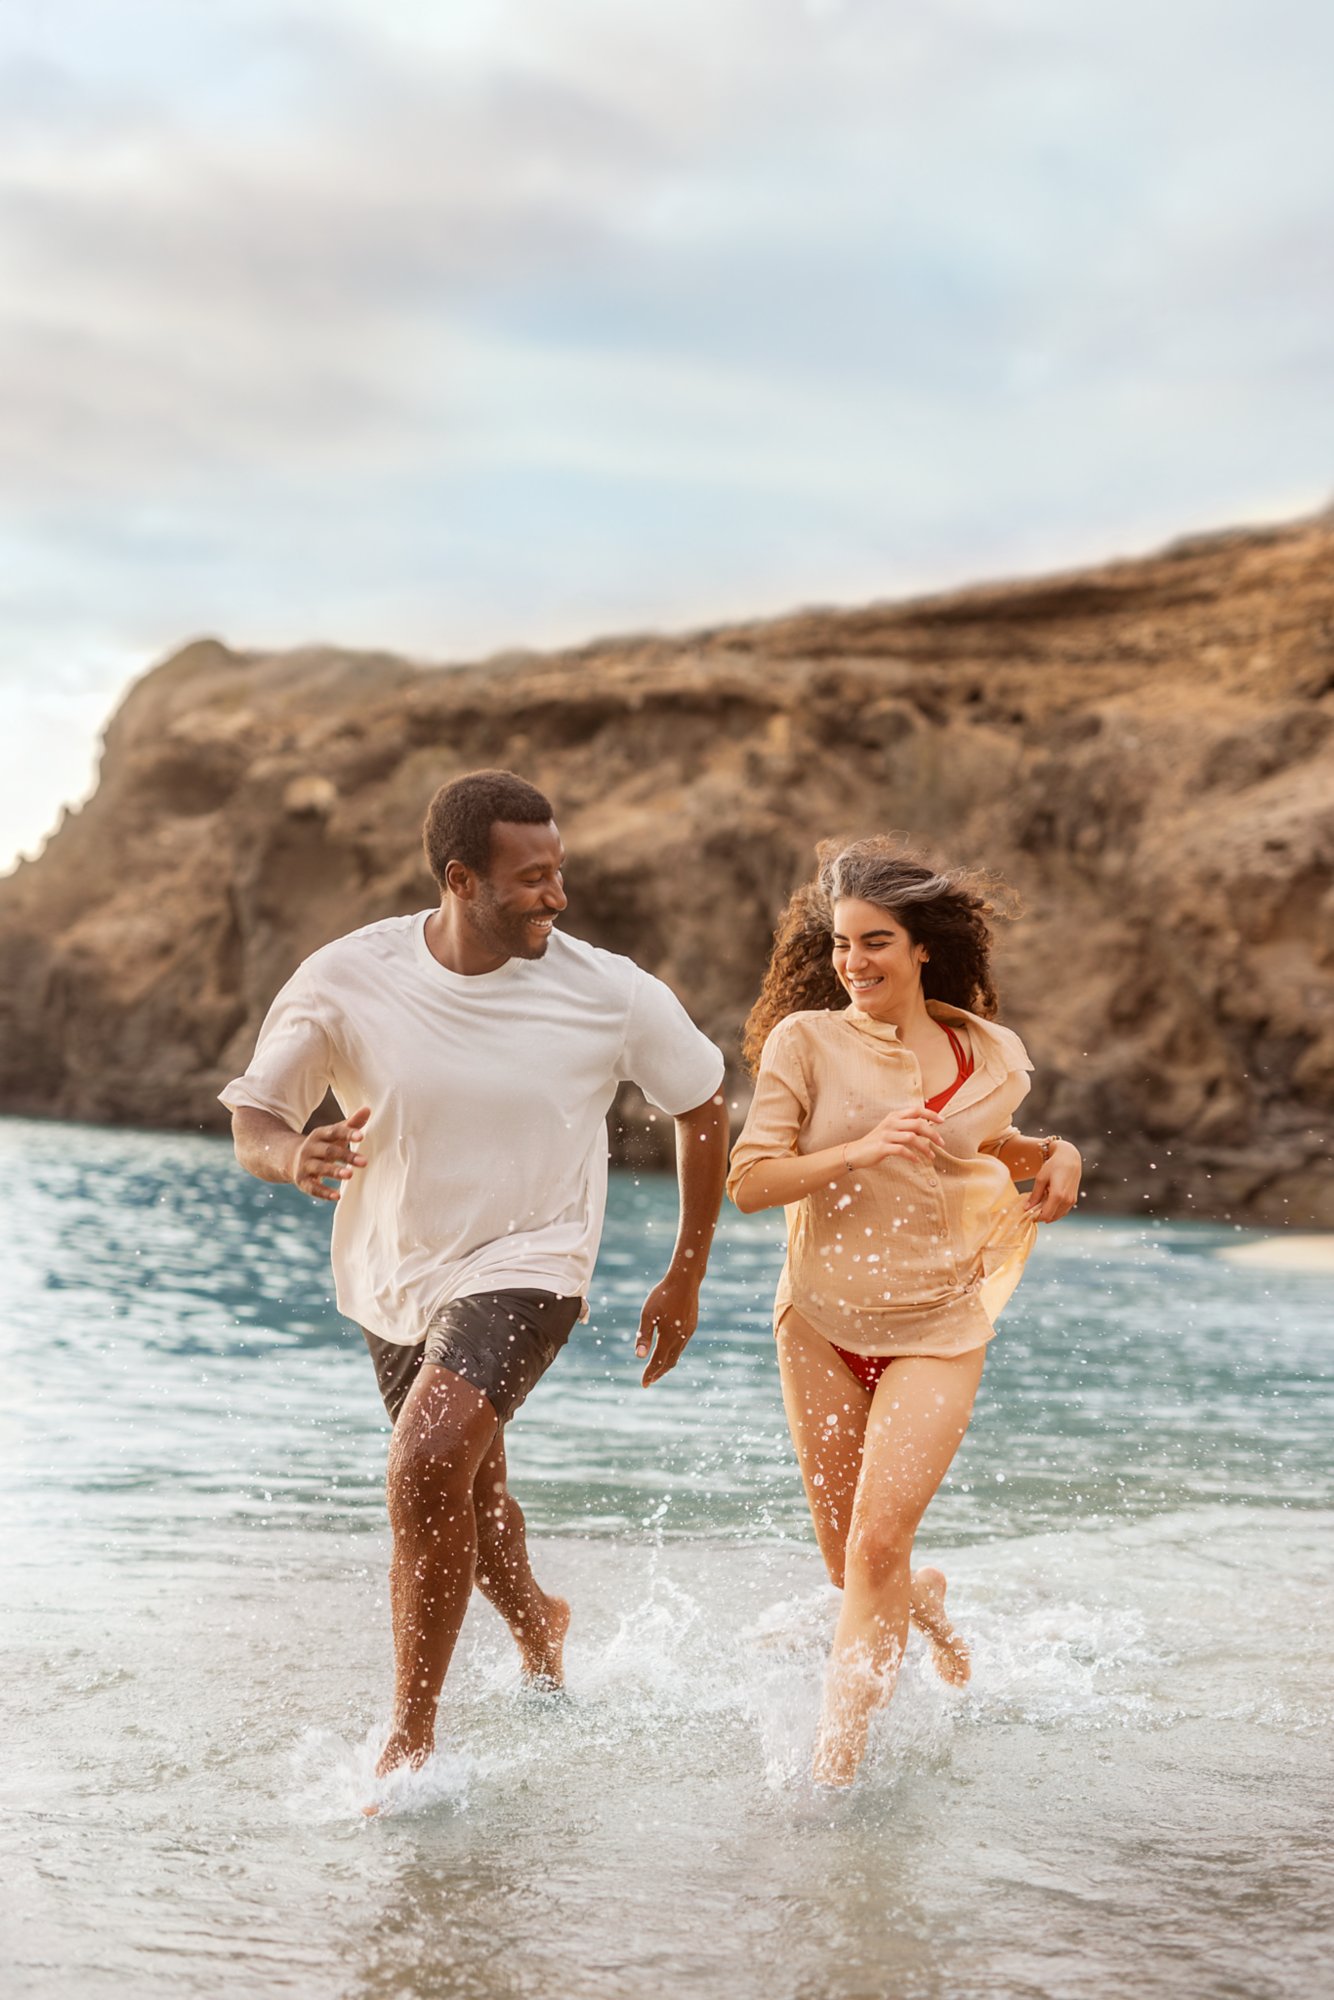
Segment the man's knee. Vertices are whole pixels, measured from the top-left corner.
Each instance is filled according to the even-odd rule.
[[[444,1521],[473,1511],[476,1454],[466,1435],[411,1420],[411,1413],[396,1429],[391,1443],[388,1471],[388,1491],[391,1519],[396,1529],[443,1525]]]

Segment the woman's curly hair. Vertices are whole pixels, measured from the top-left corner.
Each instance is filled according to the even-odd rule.
[[[1002,913],[991,898],[997,893],[959,870],[939,871],[908,851],[892,836],[878,836],[850,842],[826,841],[818,844],[818,873],[794,892],[779,922],[761,991],[744,1027],[743,1052],[748,1070],[755,1074],[766,1039],[780,1021],[796,1011],[845,1008],[850,1000],[835,973],[832,960],[833,909],[839,899],[859,899],[888,911],[929,955],[921,970],[924,996],[991,1018],[999,1004],[990,964],[993,918]]]

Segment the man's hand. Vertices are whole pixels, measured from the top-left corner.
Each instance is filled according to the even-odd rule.
[[[680,1204],[678,1235],[667,1274],[649,1295],[642,1310],[635,1354],[641,1359],[651,1354],[641,1384],[649,1387],[674,1367],[698,1323],[699,1296],[721,1200],[727,1160],[728,1125],[725,1101],[720,1093],[675,1118]]]
[[[1024,1209],[1039,1222],[1051,1222],[1062,1218],[1072,1209],[1078,1197],[1082,1173],[1082,1158],[1077,1148],[1069,1141],[1060,1140],[1053,1150],[1050,1159],[1043,1164],[1036,1176]]]
[[[291,1181],[303,1192],[317,1199],[335,1202],[340,1198],[342,1183],[352,1179],[356,1170],[365,1167],[366,1161],[360,1150],[362,1134],[370,1115],[370,1107],[364,1107],[346,1119],[315,1129],[301,1138],[295,1152],[290,1172]]]
[[[673,1368],[696,1328],[699,1308],[699,1285],[692,1274],[682,1275],[670,1271],[649,1295],[642,1310],[635,1352],[641,1360],[653,1350],[642,1378],[642,1386],[650,1386]]]

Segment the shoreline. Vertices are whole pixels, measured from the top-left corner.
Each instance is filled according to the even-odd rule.
[[[1304,1231],[1288,1236],[1268,1235],[1260,1240],[1220,1246],[1216,1254],[1224,1261],[1252,1268],[1266,1268],[1295,1273],[1315,1273],[1334,1272],[1334,1233],[1322,1234]]]

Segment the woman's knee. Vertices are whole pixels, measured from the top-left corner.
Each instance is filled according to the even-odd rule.
[[[846,1550],[845,1567],[847,1581],[873,1589],[885,1586],[909,1568],[915,1532],[915,1523],[900,1522],[891,1518],[856,1525],[850,1533]]]

